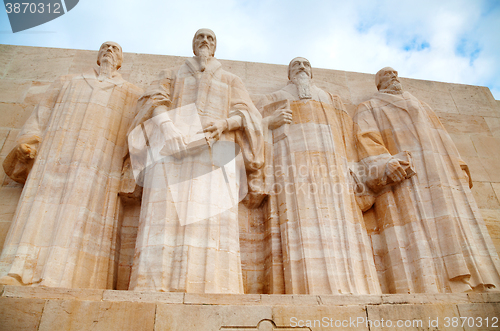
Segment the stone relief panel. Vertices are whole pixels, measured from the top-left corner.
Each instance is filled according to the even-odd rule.
[[[472,180],[468,167],[461,157],[451,138],[432,109],[409,93],[404,91],[394,68],[386,67],[377,72],[375,80],[378,91],[370,100],[360,104],[354,117],[356,142],[360,160],[364,165],[365,184],[374,192],[375,198],[373,214],[377,231],[371,234],[374,250],[380,259],[378,268],[389,293],[432,293],[482,291],[498,288],[500,280],[500,262],[476,203],[471,192]]]
[[[278,92],[254,97],[264,116],[263,122],[266,142],[266,157],[265,178],[269,193],[267,208],[274,211],[280,231],[286,294],[361,294],[380,293],[370,242],[364,225],[362,213],[355,199],[349,165],[352,160],[352,123],[340,98],[317,87],[312,80],[313,72],[308,59],[298,57],[290,62],[288,73],[289,83]]]
[[[494,201],[496,187],[486,162],[472,163],[472,178],[466,160],[492,157],[482,152],[482,145],[494,145],[494,137],[473,131],[466,140],[461,126],[485,122],[484,117],[468,115],[475,102],[453,108],[465,87],[449,87],[444,83],[404,81],[417,96],[431,95],[430,102],[453,133],[449,135],[431,108],[400,88],[396,72],[389,68],[376,75],[378,94],[367,82],[371,75],[348,73],[320,70],[315,83],[308,59],[294,58],[287,69],[276,66],[216,60],[214,54],[217,40],[212,30],[200,29],[193,39],[194,58],[174,58],[164,62],[160,56],[151,56],[153,64],[143,60],[147,55],[133,54],[123,73],[121,48],[117,43],[105,42],[98,53],[98,68],[85,71],[90,62],[87,54],[67,50],[80,64],[65,58],[71,75],[61,77],[47,89],[48,81],[36,86],[18,79],[15,84],[34,93],[27,102],[34,103],[43,93],[43,99],[26,121],[14,145],[5,154],[4,168],[7,175],[24,186],[0,259],[0,284],[211,293],[353,294],[485,291],[499,289],[499,259],[478,208],[489,225],[496,219],[496,204],[481,198],[475,203],[488,186]],[[488,96],[478,100],[490,126],[496,118]],[[26,93],[9,93],[8,102],[20,102]],[[119,73],[146,88],[146,92],[124,80]],[[48,76],[46,71],[25,74],[32,78]],[[52,79],[66,71],[60,66],[50,74]],[[459,157],[465,148],[468,159]],[[8,79],[17,78],[6,69]]]
[[[98,68],[91,68],[81,74],[62,76],[52,84],[19,133],[15,146],[6,157],[3,166],[7,175],[25,185],[0,258],[0,284],[60,287],[113,288],[115,280],[114,270],[117,256],[116,240],[118,227],[115,213],[123,159],[127,152],[126,135],[128,127],[134,115],[135,104],[142,90],[123,79],[119,72],[123,60],[122,49],[116,42],[104,42],[100,48],[97,59]]]
[[[195,56],[186,60],[182,66],[163,71],[138,102],[138,113],[132,124],[129,136],[129,144],[135,176],[143,186],[143,194],[135,254],[129,290],[169,291],[197,293],[244,293],[240,253],[238,214],[238,202],[248,194],[259,194],[250,181],[247,185],[245,168],[249,174],[259,171],[263,164],[263,144],[260,114],[253,104],[247,91],[238,77],[222,69],[220,62],[215,59],[216,37],[212,30],[200,29],[193,38],[193,51]]]

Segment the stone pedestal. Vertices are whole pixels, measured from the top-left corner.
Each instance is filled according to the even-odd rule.
[[[356,296],[352,295],[232,295],[167,293],[78,289],[3,286],[0,298],[0,330],[152,330],[187,330],[327,330],[498,330],[500,326],[500,293],[439,294],[385,295]]]

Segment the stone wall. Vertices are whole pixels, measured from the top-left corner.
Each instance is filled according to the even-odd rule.
[[[495,100],[488,88],[483,87],[400,78],[404,88],[421,100],[426,102],[434,109],[455,142],[463,158],[469,165],[474,183],[473,192],[496,248],[500,252],[500,174],[495,165],[500,163],[500,101]],[[73,50],[0,45],[0,161],[1,163],[12,147],[19,130],[48,87],[58,76],[80,73],[90,66],[95,66],[97,51]],[[282,284],[270,284],[268,280],[274,269],[276,257],[270,248],[275,242],[272,232],[266,222],[266,216],[263,210],[249,211],[241,206],[240,220],[243,270],[247,293],[276,293]],[[374,75],[323,69],[313,69],[314,80],[318,86],[342,97],[350,114],[354,112],[356,105],[370,98],[375,92]],[[241,77],[251,94],[268,93],[279,89],[287,83],[287,66],[223,60],[222,64],[225,69]],[[143,88],[156,78],[157,73],[162,69],[184,63],[183,57],[126,53],[121,71],[124,78]],[[126,289],[133,253],[138,209],[128,208],[122,214],[121,242],[122,246],[117,284],[117,289]],[[23,187],[9,179],[0,168],[0,248],[2,246]]]
[[[500,326],[500,293],[385,295],[268,295],[248,294],[242,295],[167,293],[101,290],[4,286],[0,285],[0,330],[103,330],[185,331],[204,330],[248,331],[337,330],[360,330],[364,331],[385,330],[497,330]]]

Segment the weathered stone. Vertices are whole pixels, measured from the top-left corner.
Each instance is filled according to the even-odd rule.
[[[0,103],[23,103],[25,96],[29,89],[31,85],[31,81],[23,80],[6,80],[0,80]],[[0,126],[5,126],[10,127],[10,126],[0,124]]]
[[[98,301],[103,300],[103,294],[104,290],[94,289],[78,289],[46,287],[36,287],[14,286],[8,285],[4,287],[3,297],[22,298],[32,298],[55,299],[91,300]]]
[[[190,293],[186,293],[184,297],[184,304],[197,304],[220,305],[224,305],[247,304],[260,304],[260,295],[256,294],[206,294]]]
[[[277,306],[272,308],[273,321],[279,327],[297,327],[309,330],[330,330],[334,329],[345,330],[370,330],[366,325],[366,320],[367,314],[364,306],[338,307],[340,306],[323,306],[313,307],[296,305],[298,306]]]
[[[12,330],[33,331],[38,331],[43,309],[46,301],[41,299],[34,299],[10,298],[0,297],[0,330],[8,331]]]
[[[119,302],[109,302],[65,300],[48,300],[43,312],[43,314],[38,331],[67,330],[100,330],[104,331],[113,330],[128,330],[132,331],[141,330],[153,331],[155,324],[155,304],[151,303]]]
[[[172,330],[172,331],[185,330],[217,330],[229,328],[235,328],[239,329],[243,327],[255,328],[261,320],[266,319],[273,320],[272,308],[263,306],[231,306],[199,305],[186,305],[182,306],[172,305],[158,304],[156,312],[155,331]]]
[[[376,194],[374,205],[379,231],[372,236],[377,238],[376,252],[381,258],[379,264],[379,276],[384,279],[390,293],[458,293],[490,287],[500,287],[500,260],[479,212],[478,208],[496,209],[500,207],[489,182],[490,174],[481,178],[486,182],[476,182],[476,186],[470,191],[474,178],[458,150],[435,113],[429,106],[405,90],[393,68],[387,67],[377,72],[375,82],[378,92],[370,100],[360,104],[354,117],[356,144],[361,163],[368,171],[368,175],[360,175],[367,186]],[[500,154],[500,142],[494,137],[482,135],[472,135],[472,142],[465,140],[465,151],[471,154],[475,151],[481,159]],[[474,87],[463,87],[468,94]],[[417,302],[421,299],[427,302],[427,298],[414,297]]]
[[[44,93],[44,97],[24,124],[20,135],[14,141],[12,129],[0,154],[8,153],[3,163],[3,169],[12,180],[24,185],[22,197],[12,220],[10,235],[6,238],[0,261],[0,283],[58,287],[95,288],[109,288],[113,286],[118,228],[115,219],[119,185],[126,145],[126,132],[142,90],[124,80],[118,72],[122,58],[121,46],[112,42],[105,42],[100,48],[97,59],[101,65],[97,70],[91,68],[83,73],[67,76],[68,66],[77,50],[39,49],[37,53],[18,54],[9,67],[6,79],[53,80],[53,74],[63,75]],[[4,125],[18,127],[24,120],[17,118],[26,115],[19,110],[11,111],[5,106],[20,105],[3,103],[0,110],[12,113],[13,117],[3,115]],[[43,66],[33,59],[38,57],[46,58]],[[41,91],[31,91],[37,95]],[[4,186],[12,183],[4,182]]]
[[[459,304],[457,305],[460,316],[459,320],[452,321],[453,324],[455,322],[466,331],[473,330],[498,330],[500,327],[500,304],[485,304],[475,303],[473,304]]]
[[[341,306],[350,305],[373,305],[382,304],[384,297],[380,295],[319,295],[319,301],[321,305],[343,305]]]
[[[174,304],[182,304],[184,301],[184,293],[155,292],[126,291],[120,290],[122,291],[105,290],[103,294],[103,301],[115,301],[138,302],[163,303]]]
[[[459,314],[456,305],[450,304],[399,304],[395,305],[367,306],[367,316],[370,331],[377,330],[463,330],[462,328],[452,327],[445,327],[445,318],[458,318]]]
[[[32,108],[28,106],[23,107],[23,105],[18,103],[0,103],[0,127],[20,128],[25,122],[30,115]]]

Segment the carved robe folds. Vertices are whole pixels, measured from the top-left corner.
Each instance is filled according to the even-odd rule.
[[[394,293],[416,293],[461,292],[500,286],[500,266],[498,257],[473,197],[464,171],[466,167],[450,137],[436,115],[429,107],[408,93],[399,94],[377,93],[373,99],[360,105],[354,118],[359,157],[368,166],[371,179],[384,182],[386,163],[398,154],[408,152],[416,174],[401,182],[386,187],[377,194],[374,211],[377,221],[377,230],[372,235],[375,251],[381,262],[380,272],[383,276],[385,292]]]
[[[123,80],[119,74],[99,82],[96,71],[92,70],[81,75],[63,76],[51,86],[44,100],[39,104],[25,124],[18,138],[18,142],[33,141],[32,137],[38,137],[41,141],[37,147],[38,153],[24,188],[0,258],[0,283],[75,288],[112,288],[113,284],[117,228],[115,215],[123,158],[127,154],[126,133],[134,114],[135,104],[142,90]],[[15,170],[18,165],[12,163],[4,166]]]
[[[372,294],[380,292],[370,241],[365,228],[361,211],[357,205],[353,194],[348,163],[348,142],[351,138],[352,122],[343,108],[340,98],[325,92],[315,86],[311,86],[312,99],[299,100],[296,85],[290,84],[281,90],[267,96],[267,101],[276,104],[286,100],[292,112],[293,122],[276,129],[268,136],[266,144],[272,151],[272,157],[266,151],[266,174],[274,174],[273,193],[269,198],[270,209],[277,211],[280,226],[285,286],[285,294]]]
[[[134,262],[130,284],[130,290],[171,291],[198,293],[243,293],[243,286],[239,242],[239,230],[237,201],[233,207],[215,215],[211,214],[195,222],[186,222],[180,219],[178,207],[172,193],[172,187],[175,176],[171,176],[167,173],[177,167],[184,183],[192,182],[194,186],[185,190],[186,202],[202,201],[200,211],[187,210],[193,215],[217,208],[224,196],[220,196],[213,174],[202,170],[212,168],[210,153],[215,153],[215,147],[210,151],[206,150],[179,158],[156,163],[145,170],[143,197]],[[225,131],[215,145],[233,145],[233,154],[236,144],[241,148],[247,171],[254,171],[262,166],[262,149],[261,116],[251,101],[240,79],[234,75],[223,70],[217,59],[211,58],[202,73],[198,61],[192,58],[179,68],[165,71],[138,103],[139,113],[131,129],[152,117],[154,109],[159,105],[171,104],[170,109],[178,111],[195,107],[202,127],[207,127],[209,122],[228,119],[233,116],[241,117],[242,128],[232,131]],[[204,182],[198,182],[204,174]]]

